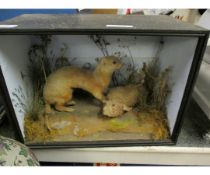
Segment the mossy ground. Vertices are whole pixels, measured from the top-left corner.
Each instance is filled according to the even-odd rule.
[[[49,124],[52,129],[50,132],[47,130],[44,116],[42,116],[37,120],[33,120],[30,116],[25,116],[25,131],[26,141],[30,143],[50,142],[57,141],[65,141],[100,140],[115,140],[134,139],[163,140],[168,138],[169,134],[167,126],[166,117],[162,112],[152,109],[143,110],[138,112],[134,110],[124,114],[124,115],[117,118],[110,118],[100,115],[100,105],[94,104],[93,102],[77,101],[74,107],[75,111],[71,113],[65,112],[54,112],[49,118]]]

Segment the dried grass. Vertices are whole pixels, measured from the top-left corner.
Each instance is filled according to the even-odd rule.
[[[58,131],[56,130],[52,130],[52,132],[48,132],[46,127],[45,126],[44,119],[42,118],[39,120],[35,121],[31,119],[31,116],[26,116],[24,121],[25,123],[24,127],[25,133],[25,135],[27,142],[34,141],[34,140],[41,141],[49,141],[53,139],[57,134],[58,136]]]
[[[52,39],[50,35],[41,35],[39,36],[35,36],[37,40],[35,44],[31,45],[31,46],[28,53],[29,58],[28,71],[29,77],[32,83],[33,93],[33,99],[30,105],[27,107],[26,112],[26,116],[30,116],[33,120],[37,120],[39,117],[41,112],[44,105],[43,94],[43,88],[46,82],[47,77],[54,71],[60,68],[60,67],[67,66],[71,65],[71,63],[67,57],[65,57],[65,55],[68,49],[68,46],[64,43],[63,42],[63,47],[60,48],[60,54],[57,58],[53,55],[53,51],[51,51],[48,55],[49,50],[49,46],[51,43]],[[70,60],[74,62],[74,59]]]
[[[147,109],[154,109],[159,110],[165,112],[166,101],[169,94],[170,93],[169,80],[171,70],[171,66],[167,68],[162,71],[160,69],[159,59],[155,57],[155,59],[148,63],[144,63],[142,68],[138,70],[134,69],[129,76],[127,81],[126,84],[138,84],[139,86],[139,90],[141,94],[137,106],[138,109],[142,108]]]
[[[31,102],[28,107],[27,109],[26,107],[25,115],[31,117],[33,121],[40,119],[41,114],[42,116],[42,112],[44,105],[44,103],[42,99],[39,95],[41,93],[39,93],[36,91],[35,91],[33,100]]]
[[[39,43],[33,44],[29,50],[28,54],[29,56],[29,63],[28,68],[29,76],[33,85],[34,91],[42,92],[43,85],[45,84],[47,76],[52,72],[51,69],[50,60],[47,54],[48,47],[51,42],[51,36],[45,35],[38,37],[39,41]]]

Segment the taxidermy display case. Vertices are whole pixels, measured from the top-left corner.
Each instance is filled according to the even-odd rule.
[[[88,15],[23,15],[0,23],[0,80],[8,114],[12,119],[22,142],[32,147],[40,148],[61,147],[87,147],[110,146],[159,145],[175,143],[180,130],[182,118],[199,69],[209,32],[202,28],[165,16],[146,16]]]

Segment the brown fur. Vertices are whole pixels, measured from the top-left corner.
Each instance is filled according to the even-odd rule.
[[[103,114],[110,117],[116,117],[121,115],[125,112],[123,111],[130,111],[132,108],[137,102],[140,95],[139,86],[140,85],[128,85],[126,86],[121,86],[113,88],[110,90],[107,96],[107,101],[106,101],[104,106],[103,107]]]
[[[44,87],[43,94],[45,102],[45,114],[51,113],[51,105],[55,105],[56,110],[61,111],[65,111],[70,112],[74,110],[66,106],[72,99],[73,88],[79,88],[84,90],[92,94],[96,98],[101,101],[104,101],[105,99],[104,93],[108,86],[111,80],[113,72],[121,68],[122,64],[118,58],[111,56],[108,57],[103,57],[98,64],[96,68],[92,73],[92,71],[84,70],[80,68],[70,66],[61,68],[56,71],[49,76]]]

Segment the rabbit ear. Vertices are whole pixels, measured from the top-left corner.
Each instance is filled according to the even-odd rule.
[[[132,108],[125,105],[123,105],[123,110],[126,111],[131,111],[132,109]]]

